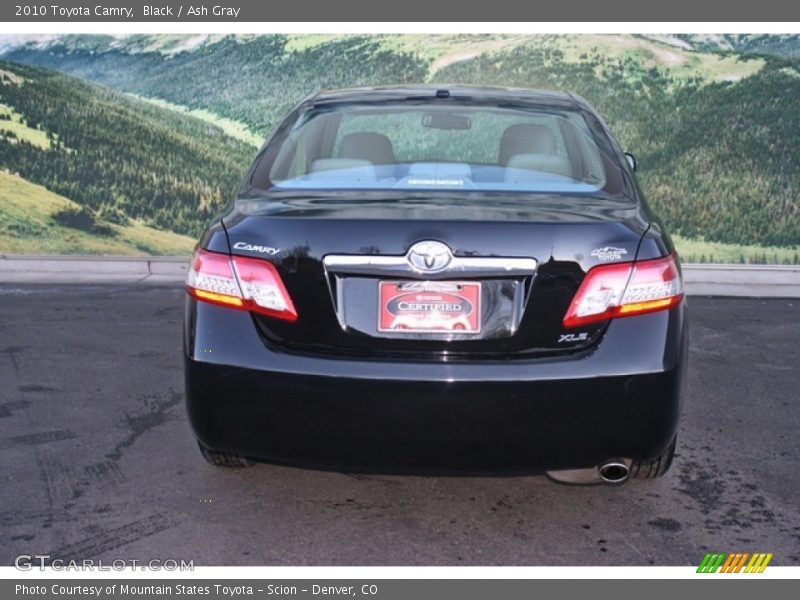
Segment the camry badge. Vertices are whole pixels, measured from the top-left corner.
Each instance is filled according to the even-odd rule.
[[[250,244],[246,242],[241,242],[241,241],[234,244],[233,248],[239,250],[243,250],[253,252],[258,252],[263,254],[267,254],[271,256],[278,254],[281,250],[277,248],[266,246]]]
[[[423,241],[415,244],[410,248],[407,255],[407,259],[411,266],[418,271],[431,272],[441,271],[449,265],[453,257],[451,250],[447,245],[437,241]]]

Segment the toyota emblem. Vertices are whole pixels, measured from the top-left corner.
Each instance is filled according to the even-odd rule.
[[[414,244],[409,250],[407,255],[407,259],[411,266],[416,270],[426,272],[435,272],[443,270],[449,265],[453,257],[452,253],[449,247],[441,242],[433,241],[423,241]]]

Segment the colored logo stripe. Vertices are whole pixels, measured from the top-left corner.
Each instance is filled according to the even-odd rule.
[[[772,552],[768,554],[762,553],[754,554],[744,571],[746,573],[763,573],[773,556]]]
[[[740,552],[731,554],[723,553],[706,553],[696,572],[701,573],[737,573],[741,572],[748,573],[763,573],[773,556],[773,553],[753,553]]]
[[[749,556],[749,553],[737,553],[728,555],[728,557],[720,572],[725,573],[738,573],[741,569]]]
[[[715,573],[726,557],[726,554],[711,553],[707,553],[697,570],[698,573]]]

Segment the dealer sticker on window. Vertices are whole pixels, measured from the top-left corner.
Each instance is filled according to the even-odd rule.
[[[378,331],[385,332],[476,334],[480,332],[481,292],[481,282],[412,282],[380,281],[379,286],[379,306]]]

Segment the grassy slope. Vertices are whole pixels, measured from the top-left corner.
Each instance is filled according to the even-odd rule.
[[[686,263],[729,263],[752,264],[782,264],[793,265],[800,264],[800,248],[730,244],[725,244],[717,242],[710,242],[700,239],[689,239],[674,235],[673,240],[682,261]]]
[[[14,139],[25,141],[38,148],[46,150],[50,148],[50,143],[46,132],[40,129],[32,128],[25,124],[22,116],[11,107],[4,104],[0,103],[0,116],[9,118],[0,120],[0,136],[5,132],[10,132],[14,135]]]
[[[129,255],[154,254],[185,255],[190,253],[195,239],[170,232],[159,231],[134,220],[129,226],[110,225],[117,234],[113,237],[103,237],[61,225],[53,221],[52,214],[65,208],[79,206],[74,202],[27,181],[16,175],[0,170],[0,253],[61,254],[81,253],[88,254]]]
[[[724,55],[713,53],[701,53],[670,45],[661,41],[641,36],[619,35],[583,35],[581,36],[560,36],[552,42],[554,46],[564,50],[566,62],[578,63],[586,59],[580,57],[594,53],[603,57],[619,60],[633,59],[640,63],[645,69],[654,68],[664,69],[679,81],[691,78],[699,78],[706,82],[727,81],[735,81],[757,73],[765,64],[763,59],[742,60],[737,54]]]

